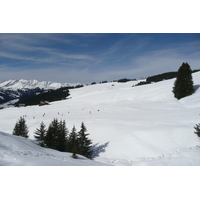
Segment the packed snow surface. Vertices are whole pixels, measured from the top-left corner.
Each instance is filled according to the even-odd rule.
[[[112,165],[191,165],[200,165],[200,141],[196,134],[194,134],[194,125],[200,122],[200,71],[193,74],[195,93],[180,100],[175,99],[172,92],[172,89],[175,79],[168,80],[156,83],[140,86],[133,86],[138,82],[132,81],[125,83],[112,83],[98,84],[76,89],[70,90],[70,99],[54,102],[47,106],[30,106],[22,108],[9,108],[0,110],[0,149],[0,165],[54,165],[73,165]],[[93,161],[87,159],[83,157],[74,161],[69,153],[63,153],[53,150],[42,148],[34,144],[31,140],[11,135],[16,122],[20,117],[24,115],[29,129],[29,138],[34,139],[34,130],[39,127],[41,120],[48,126],[53,119],[66,120],[66,125],[70,131],[75,124],[76,130],[80,129],[81,122],[85,122],[89,135],[96,147],[104,147],[104,151],[100,151]],[[18,149],[14,149],[19,143]],[[27,147],[22,147],[24,143]],[[32,155],[35,159],[30,159]]]

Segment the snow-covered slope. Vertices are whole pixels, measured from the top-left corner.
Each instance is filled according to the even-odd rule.
[[[70,90],[71,99],[51,103],[51,105],[42,107],[37,106],[33,106],[21,108],[11,108],[0,110],[0,130],[11,134],[15,124],[19,117],[25,115],[29,131],[30,138],[33,139],[33,133],[35,129],[39,127],[40,122],[43,121],[48,126],[53,118],[63,119],[66,120],[67,127],[71,130],[74,124],[78,130],[83,120],[94,144],[105,145],[105,152],[100,153],[95,159],[106,164],[119,165],[200,165],[200,156],[199,139],[194,133],[194,128],[195,124],[200,122],[200,106],[199,102],[200,96],[200,72],[193,73],[193,77],[195,88],[195,93],[178,101],[173,95],[172,90],[175,79],[168,80],[152,84],[134,87],[135,81],[124,83],[109,83],[93,85],[77,89]]]
[[[12,80],[4,81],[0,83],[0,88],[13,90],[26,89],[33,89],[39,87],[37,88],[44,89],[57,89],[61,87],[72,86],[80,85],[79,84],[61,83],[48,81],[44,81],[40,82],[36,80],[27,80],[21,79],[19,80]]]
[[[17,166],[21,165],[32,166],[45,166],[49,165],[56,166],[85,166],[89,165],[93,166],[97,166],[106,165],[99,162],[93,161],[79,155],[79,159],[75,159],[71,158],[71,153],[68,153],[56,151],[52,149],[44,148],[41,147],[35,144],[32,140],[17,136],[11,135],[6,133],[0,132],[0,165],[12,165]]]

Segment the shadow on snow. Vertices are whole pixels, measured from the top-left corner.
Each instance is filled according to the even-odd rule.
[[[109,142],[104,143],[106,144],[99,145],[99,143],[93,145],[92,147],[93,155],[92,153],[92,158],[99,157],[100,153],[106,152],[105,151],[106,147],[108,146]]]
[[[200,87],[200,85],[194,85],[194,92],[198,92],[197,91]]]

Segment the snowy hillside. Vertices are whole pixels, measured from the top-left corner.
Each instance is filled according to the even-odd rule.
[[[0,129],[2,132],[12,134],[13,129],[16,122],[20,117],[24,115],[29,129],[29,138],[33,139],[33,133],[35,129],[39,127],[40,122],[43,121],[47,127],[54,117],[55,118],[66,120],[66,125],[70,131],[74,124],[78,130],[80,128],[81,122],[85,123],[93,143],[99,145],[105,145],[105,152],[101,152],[94,160],[105,164],[118,165],[200,165],[200,143],[199,139],[194,133],[194,125],[200,122],[200,105],[199,101],[200,97],[200,72],[192,74],[195,87],[195,93],[191,96],[178,100],[174,98],[172,91],[173,84],[175,79],[168,80],[152,84],[133,87],[137,82],[133,81],[125,83],[112,83],[98,84],[76,89],[70,90],[70,99],[51,103],[51,105],[42,107],[36,106],[32,106],[21,108],[8,108],[0,111]],[[0,160],[2,160],[4,146],[2,147]],[[9,165],[15,165],[15,162],[10,161]],[[8,149],[11,144],[6,144]],[[32,150],[29,150],[30,155]]]
[[[71,158],[71,153],[65,153],[57,151],[51,149],[43,148],[37,145],[32,141],[28,139],[22,138],[24,137],[15,136],[8,134],[0,132],[0,165],[13,165],[17,166],[21,165],[22,166],[26,165],[29,166],[45,166],[49,165],[56,166],[85,166],[89,165],[94,166],[100,166],[104,164],[98,162],[87,159],[84,157],[79,155],[79,159],[75,160],[76,159]]]
[[[45,89],[57,89],[61,87],[71,86],[75,86],[79,84],[75,84],[65,83],[64,84],[55,82],[48,81],[44,81],[40,82],[36,80],[27,80],[21,79],[19,80],[11,80],[5,81],[0,83],[0,88],[13,90],[26,89],[32,89],[36,88]]]

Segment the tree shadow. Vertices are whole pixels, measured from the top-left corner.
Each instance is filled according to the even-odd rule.
[[[92,158],[99,157],[99,154],[105,152],[105,148],[108,146],[109,142],[104,143],[106,144],[99,145],[99,143],[94,144],[92,147],[93,155],[92,153]]]
[[[198,92],[197,91],[200,87],[200,85],[194,85],[194,92]]]

